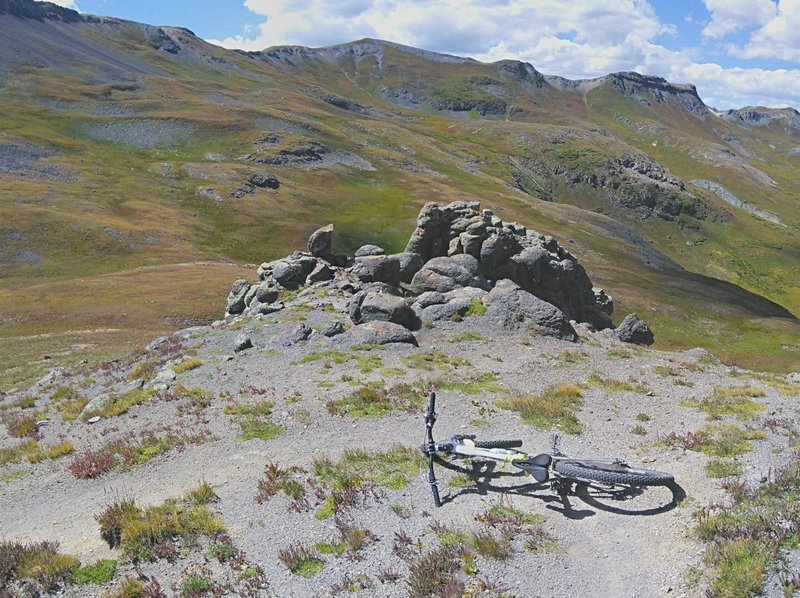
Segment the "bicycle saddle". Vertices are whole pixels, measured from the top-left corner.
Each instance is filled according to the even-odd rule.
[[[532,458],[528,459],[513,460],[513,465],[526,471],[538,482],[546,482],[549,478],[549,473],[548,468],[552,460],[551,456],[548,454],[540,454]]]

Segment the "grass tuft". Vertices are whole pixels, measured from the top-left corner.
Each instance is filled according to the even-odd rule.
[[[498,406],[504,409],[519,412],[524,422],[534,426],[538,429],[548,429],[553,426],[557,427],[569,434],[579,434],[582,430],[582,425],[574,412],[584,406],[581,397],[581,388],[576,385],[567,384],[548,388],[543,393],[536,395],[520,395],[499,401]]]

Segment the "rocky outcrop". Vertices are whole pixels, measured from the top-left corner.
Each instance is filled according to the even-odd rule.
[[[484,313],[505,328],[518,329],[571,341],[579,338],[569,320],[583,322],[596,329],[612,328],[613,299],[601,289],[594,287],[575,257],[556,242],[517,223],[505,223],[490,210],[481,211],[479,202],[456,202],[445,206],[429,203],[420,212],[416,228],[404,252],[387,256],[379,246],[365,245],[359,248],[354,259],[333,254],[333,224],[322,227],[310,235],[307,253],[297,251],[284,258],[263,264],[258,269],[259,282],[255,285],[240,279],[234,283],[226,304],[226,316],[267,314],[284,308],[282,293],[312,284],[347,297],[347,315],[354,326],[348,331],[341,324],[323,331],[320,337],[357,336],[373,339],[362,342],[417,342],[411,333],[423,324],[446,320],[459,321],[466,316]]]
[[[479,202],[456,202],[443,207],[433,203],[426,204],[419,214],[417,226],[405,250],[419,254],[427,263],[412,281],[412,287],[419,292],[430,291],[444,292],[460,286],[474,286],[480,288],[490,288],[492,282],[509,278],[526,291],[555,306],[569,318],[601,328],[611,327],[610,320],[598,315],[602,313],[610,316],[613,311],[613,300],[603,293],[602,305],[595,304],[598,298],[586,273],[575,257],[553,239],[532,231],[517,223],[505,223],[490,210],[479,211]],[[479,280],[467,283],[457,276],[454,263],[445,259],[433,262],[433,258],[444,258],[460,260],[458,265],[479,264],[478,272],[470,270]],[[479,277],[487,278],[488,286],[481,281]]]

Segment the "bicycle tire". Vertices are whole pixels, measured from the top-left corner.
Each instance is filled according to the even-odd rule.
[[[562,477],[594,481],[607,485],[648,486],[668,485],[674,482],[674,478],[672,474],[658,471],[632,468],[626,466],[618,470],[599,467],[590,467],[577,461],[556,461],[554,468]]]
[[[522,446],[523,442],[522,440],[515,439],[513,440],[497,440],[475,441],[475,448],[485,448],[489,449],[498,448],[517,448]]]

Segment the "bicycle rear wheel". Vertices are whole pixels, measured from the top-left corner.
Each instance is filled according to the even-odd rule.
[[[498,440],[476,441],[474,443],[476,448],[485,448],[489,449],[498,448],[517,448],[522,446],[523,442],[522,440],[515,439],[513,440]]]
[[[560,460],[554,464],[554,469],[564,477],[582,480],[595,481],[606,485],[649,486],[668,485],[674,482],[674,478],[672,474],[658,471],[632,468],[626,465],[615,465],[589,466],[578,461]]]

